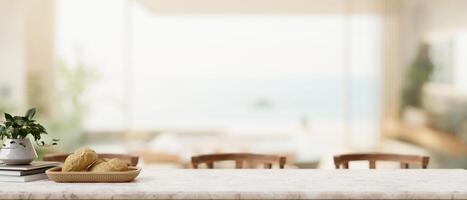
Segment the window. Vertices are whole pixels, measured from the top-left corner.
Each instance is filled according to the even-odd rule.
[[[307,127],[314,131],[327,130],[341,133],[346,126],[352,130],[363,130],[373,135],[379,120],[380,20],[379,16],[371,14],[299,14],[293,15],[255,14],[155,14],[136,2],[128,4],[123,1],[85,1],[75,2],[61,1],[58,13],[60,22],[57,30],[60,55],[67,59],[74,42],[78,41],[83,58],[94,69],[100,72],[101,79],[89,94],[91,107],[87,123],[88,129],[134,129],[141,130],[182,128],[189,129],[210,128],[227,130],[238,134],[251,130],[262,132],[278,131],[285,132]],[[82,4],[82,10],[70,9],[75,4]]]

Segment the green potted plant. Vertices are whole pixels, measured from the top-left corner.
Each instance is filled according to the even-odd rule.
[[[3,163],[13,165],[28,164],[37,158],[37,154],[33,145],[29,136],[27,135],[31,135],[34,140],[38,145],[42,146],[46,145],[44,141],[41,141],[41,136],[47,134],[48,134],[45,128],[40,124],[33,119],[36,112],[36,108],[33,108],[28,110],[24,116],[13,116],[5,112],[5,121],[0,124],[0,139],[5,141],[4,142],[0,151],[0,159]],[[54,139],[52,145],[56,145],[58,140]]]
[[[428,44],[422,43],[418,48],[417,54],[415,59],[409,69],[406,75],[406,79],[402,90],[401,103],[401,108],[400,112],[402,121],[406,124],[415,125],[423,125],[427,123],[428,117],[427,113],[423,108],[423,89],[424,85],[430,81],[431,76],[433,72],[434,66],[431,60],[430,55],[430,47]]]

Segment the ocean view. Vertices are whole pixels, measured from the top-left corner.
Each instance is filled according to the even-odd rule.
[[[374,118],[378,113],[379,98],[377,93],[379,81],[370,79],[358,79],[352,80],[349,88],[351,92],[348,99],[345,95],[343,78],[313,78],[301,79],[264,79],[222,80],[215,79],[191,81],[187,80],[167,81],[167,84],[146,86],[145,98],[133,99],[134,112],[133,117],[139,119],[136,123],[145,126],[152,124],[176,123],[189,124],[202,121],[222,124],[237,121],[251,121],[277,123],[289,121],[296,123],[301,119],[310,120],[342,120],[344,116],[344,106],[350,106],[350,110],[353,120],[364,120]]]

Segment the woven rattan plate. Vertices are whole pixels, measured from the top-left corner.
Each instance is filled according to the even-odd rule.
[[[129,167],[129,171],[115,172],[62,172],[60,167],[55,167],[46,171],[48,178],[56,182],[66,182],[70,183],[73,182],[77,183],[90,182],[128,182],[134,180],[139,174],[142,168],[138,167]]]

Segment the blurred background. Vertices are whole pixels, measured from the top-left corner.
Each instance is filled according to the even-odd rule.
[[[0,0],[0,111],[21,114],[29,107],[37,107],[39,119],[47,128],[51,137],[62,139],[57,147],[40,148],[41,153],[69,152],[80,146],[88,146],[99,152],[138,154],[146,164],[175,168],[188,167],[191,156],[202,153],[243,152],[279,154],[287,156],[289,167],[333,169],[332,155],[337,153],[372,152],[423,154],[431,156],[430,168],[467,168],[467,11],[467,1],[461,0],[135,0]]]

